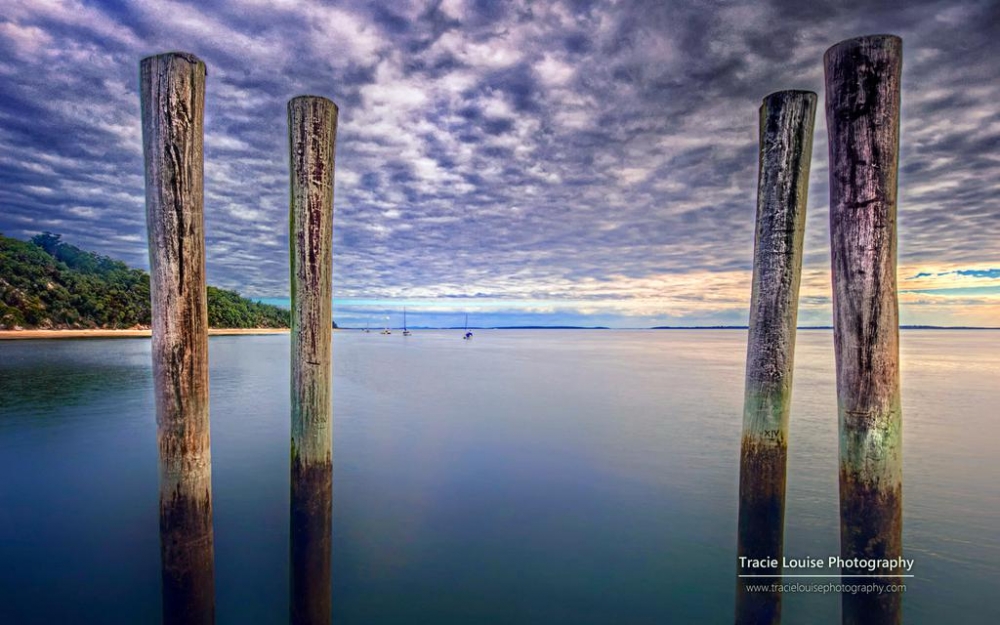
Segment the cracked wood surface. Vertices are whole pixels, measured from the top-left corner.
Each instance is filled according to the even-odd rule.
[[[760,108],[760,149],[754,259],[746,371],[739,487],[738,556],[782,561],[788,427],[808,185],[817,94],[804,91],[783,91],[767,95]],[[744,579],[737,579],[736,623],[780,623],[781,594],[776,592],[747,592]],[[737,570],[741,573],[780,573],[780,566],[774,570]]]
[[[170,53],[144,58],[140,65],[142,123],[146,186],[146,214],[150,262],[150,284],[152,315],[152,339],[151,343],[160,469],[160,520],[164,623],[214,623],[214,546],[212,514],[207,331],[208,327],[203,218],[203,120],[206,67],[199,59],[187,53]]]
[[[902,422],[899,377],[899,344],[896,269],[897,242],[896,223],[902,41],[896,36],[880,35],[847,40],[832,47],[825,54],[826,110],[829,139],[830,185],[830,217],[834,326],[840,441],[841,552],[844,557],[889,558],[902,556]],[[902,618],[901,593],[842,595],[843,623],[900,623]],[[898,575],[899,569],[881,573]],[[865,572],[846,569],[845,574]]]
[[[332,618],[331,587],[332,495],[332,267],[333,189],[338,108],[331,100],[313,96],[301,96],[291,100],[288,105],[290,164],[290,255],[292,300],[291,353],[290,596],[290,622],[294,624],[329,624]]]

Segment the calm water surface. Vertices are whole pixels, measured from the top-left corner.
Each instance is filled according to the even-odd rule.
[[[333,600],[335,623],[609,623],[732,622],[734,594],[738,464],[746,333],[741,331],[478,331],[473,342],[461,341],[461,331],[420,331],[409,337],[342,331],[335,334]],[[148,623],[160,619],[157,453],[148,339],[2,342],[0,348],[0,623]],[[907,331],[902,334],[904,430],[904,547],[916,561],[904,602],[907,623],[999,623],[1000,610],[994,596],[1000,569],[1000,331]],[[219,623],[284,623],[288,613],[289,338],[285,336],[211,338],[211,397],[217,614]],[[824,557],[838,553],[836,401],[830,331],[799,331],[792,409],[785,555]],[[786,594],[784,611],[787,623],[839,623],[839,595]]]

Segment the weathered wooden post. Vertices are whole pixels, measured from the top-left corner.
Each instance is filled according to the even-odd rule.
[[[332,449],[331,393],[332,379],[332,239],[335,144],[338,110],[336,104],[323,97],[299,96],[288,103],[290,170],[291,363],[291,585],[290,614],[292,624],[331,623]]]
[[[896,217],[902,39],[892,35],[879,35],[847,40],[832,47],[825,53],[826,111],[829,137],[830,211],[834,327],[839,423],[841,550],[842,558],[898,558],[902,556],[902,457],[898,343],[898,309],[896,279]],[[842,594],[843,623],[901,623],[902,610],[900,593]],[[848,565],[841,568],[844,575],[872,574],[868,569]],[[900,567],[878,570],[882,575],[899,575]],[[899,582],[880,578],[879,583]]]
[[[212,514],[206,283],[203,217],[203,120],[206,67],[197,57],[184,53],[168,53],[141,60],[141,98],[152,316],[152,358],[158,433],[160,480],[160,524],[164,623],[214,623],[214,549]]]
[[[807,196],[817,95],[811,92],[791,90],[768,94],[760,108],[760,149],[754,263],[747,358],[740,472],[740,496],[738,526],[738,575],[780,575],[783,542],[788,426]],[[780,578],[737,578],[736,623],[780,623],[781,592],[748,592],[746,584],[780,583]],[[751,566],[747,559],[776,562],[775,566]]]

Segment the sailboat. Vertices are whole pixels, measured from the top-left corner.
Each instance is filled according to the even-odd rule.
[[[364,330],[365,333],[369,333],[370,331],[369,326],[369,322],[370,321],[366,320],[366,326]]]
[[[410,336],[412,333],[407,329],[406,316],[406,308],[404,307],[403,331],[403,335],[406,336]]]
[[[473,333],[468,330],[468,316],[466,313],[465,318],[465,332],[463,336],[463,340],[471,340],[473,337]]]
[[[391,330],[388,327],[388,317],[386,317],[386,324],[385,328],[381,331],[381,334],[387,335],[391,334]]]

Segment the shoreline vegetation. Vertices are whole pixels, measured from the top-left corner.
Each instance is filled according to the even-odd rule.
[[[60,235],[46,232],[24,241],[0,235],[0,331],[88,331],[114,331],[117,337],[121,331],[141,332],[150,328],[151,318],[149,273],[130,268],[123,262],[78,248],[62,241]],[[248,299],[233,291],[207,286],[208,327],[224,329],[287,329],[290,325],[290,310]]]

